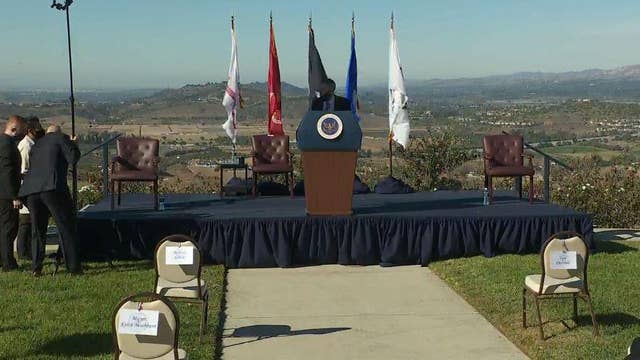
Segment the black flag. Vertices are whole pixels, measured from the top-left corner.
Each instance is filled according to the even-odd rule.
[[[322,82],[328,79],[327,75],[324,68],[318,51],[315,44],[314,34],[310,20],[309,27],[309,46],[308,69],[309,102],[309,108],[310,110],[314,100],[319,97],[319,89]]]

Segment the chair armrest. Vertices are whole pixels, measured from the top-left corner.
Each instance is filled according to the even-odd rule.
[[[115,166],[117,163],[121,163],[125,161],[122,157],[118,156],[113,156],[110,163],[111,166],[110,173],[113,174],[115,170]]]
[[[257,161],[256,160],[257,152],[255,150],[251,150],[249,154],[249,155],[251,159],[251,164],[252,166],[256,164]]]
[[[488,161],[489,163],[489,168],[493,167],[494,161],[494,159],[493,154],[487,153],[483,153],[483,160]],[[485,163],[485,168],[487,168],[486,164]]]
[[[533,155],[528,153],[525,153],[520,155],[522,156],[520,157],[524,157],[528,158],[529,162],[529,167],[533,167],[533,160],[534,156]]]

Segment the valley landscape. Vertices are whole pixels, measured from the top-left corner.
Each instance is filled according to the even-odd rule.
[[[640,158],[640,64],[611,70],[589,70],[565,73],[529,73],[461,79],[408,81],[412,137],[419,138],[434,132],[452,132],[465,140],[460,144],[471,152],[480,148],[482,135],[503,132],[524,134],[526,140],[565,163],[587,156],[596,156],[602,166],[637,164]],[[77,97],[77,131],[85,151],[117,134],[140,135],[160,139],[164,184],[173,189],[196,188],[217,192],[218,174],[211,163],[230,157],[231,144],[221,127],[227,116],[221,102],[225,86],[223,82],[187,85],[174,89],[161,89],[93,91],[79,91]],[[379,177],[386,174],[388,121],[386,87],[382,85],[361,88],[359,93],[361,124],[364,134],[359,166],[364,181],[372,187]],[[39,116],[45,124],[60,124],[66,132],[70,131],[69,108],[65,91],[0,91],[0,115],[4,118],[13,113]],[[266,132],[266,83],[242,84],[243,107],[238,112],[239,133],[238,154],[248,156],[250,149],[249,136]],[[282,91],[283,117],[286,133],[293,137],[296,129],[308,106],[307,89],[283,82]],[[480,187],[478,181],[465,181],[481,178],[483,164],[476,158],[469,159],[462,167],[452,170],[450,176],[464,180],[459,187]],[[81,163],[81,183],[90,182],[90,173],[99,171],[102,163],[102,151],[96,151],[84,157]],[[540,157],[536,157],[538,166],[542,166]]]

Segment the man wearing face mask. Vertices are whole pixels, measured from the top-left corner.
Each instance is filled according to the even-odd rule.
[[[44,135],[44,130],[41,125],[38,117],[33,116],[26,119],[26,136],[19,142],[18,147],[21,157],[21,173],[23,178],[27,174],[30,168],[30,152],[36,141]],[[24,259],[31,259],[30,247],[32,230],[30,217],[28,208],[24,205],[19,212],[19,225],[17,237],[17,253],[19,258]]]
[[[348,100],[345,98],[334,94],[336,86],[335,82],[331,79],[324,80],[320,86],[319,92],[321,96],[313,101],[312,105],[311,110],[318,111],[350,111],[351,107]]]
[[[9,271],[17,269],[17,263],[13,253],[13,243],[17,234],[18,226],[18,210],[23,206],[18,196],[21,180],[21,159],[17,147],[17,142],[24,136],[25,128],[24,119],[16,115],[11,115],[8,120],[5,127],[4,133],[0,135],[0,257],[3,272]]]

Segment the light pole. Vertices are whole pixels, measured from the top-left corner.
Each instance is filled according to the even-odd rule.
[[[75,102],[74,93],[73,72],[72,59],[71,40],[70,31],[69,8],[73,2],[73,0],[65,0],[63,5],[54,0],[50,7],[59,10],[64,11],[66,15],[67,36],[68,48],[69,73],[70,87],[70,99],[69,97],[71,108],[71,122],[72,126],[71,133],[72,138],[76,137],[75,128]],[[77,173],[77,164],[73,163],[72,166],[72,196],[74,208],[74,211],[77,211],[77,196],[78,192]]]

